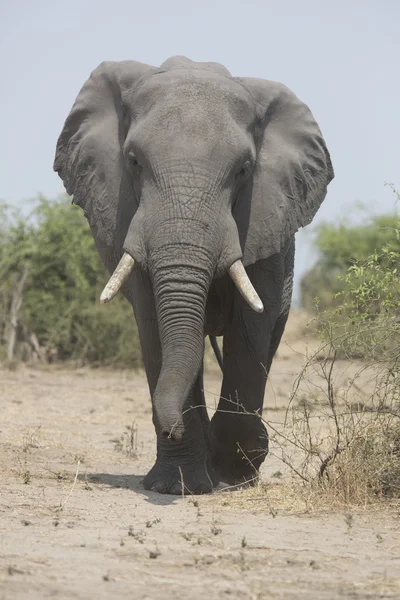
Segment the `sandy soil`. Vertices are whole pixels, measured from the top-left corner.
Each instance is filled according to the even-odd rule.
[[[147,386],[143,374],[100,370],[30,369],[0,370],[0,467],[3,481],[0,490],[0,600],[58,598],[63,599],[158,598],[208,598],[273,599],[400,598],[400,514],[398,510],[304,510],[277,500],[273,490],[290,482],[287,468],[274,455],[267,459],[262,470],[263,481],[270,483],[270,498],[220,490],[209,496],[179,498],[145,492],[140,481],[154,461],[155,443]],[[294,378],[302,366],[304,345],[289,325],[285,343],[280,349],[266,393],[266,416],[279,428]],[[211,367],[205,380],[210,406],[219,390],[219,372]],[[343,364],[343,378],[351,376],[349,365]],[[276,471],[283,475],[277,484]]]

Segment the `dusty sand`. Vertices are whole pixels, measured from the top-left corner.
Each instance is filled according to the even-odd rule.
[[[22,367],[16,371],[0,370],[0,465],[2,476],[0,492],[0,600],[59,598],[95,599],[126,598],[160,599],[239,598],[245,600],[279,599],[400,598],[400,513],[397,509],[313,510],[291,501],[287,506],[273,491],[290,483],[289,470],[274,456],[267,458],[262,470],[263,480],[271,485],[270,500],[239,492],[218,491],[211,496],[171,497],[144,491],[140,481],[154,461],[155,442],[148,391],[144,374],[101,370]],[[297,339],[290,325],[276,360],[266,394],[266,418],[280,425],[294,378],[303,363],[304,340]],[[219,372],[211,367],[205,379],[209,405],[219,390]],[[349,377],[349,366],[343,365],[343,377]],[[278,483],[274,476],[278,470],[283,474]]]

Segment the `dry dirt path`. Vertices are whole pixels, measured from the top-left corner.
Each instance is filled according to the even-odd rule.
[[[238,492],[219,492],[207,497],[185,498],[162,496],[142,490],[140,480],[153,463],[155,444],[147,386],[142,374],[86,370],[71,370],[23,368],[15,372],[0,369],[0,600],[57,598],[64,599],[202,599],[239,598],[245,600],[277,599],[400,598],[400,515],[394,511],[360,511],[309,512],[286,511],[272,499],[269,503]],[[301,357],[287,348],[281,351],[275,364],[267,394],[268,416],[277,421],[286,404],[291,384],[301,365]],[[261,475],[273,488],[276,470],[283,472],[283,485],[288,473],[275,458],[268,458]],[[219,374],[213,370],[207,375],[206,385],[210,404],[219,388]]]

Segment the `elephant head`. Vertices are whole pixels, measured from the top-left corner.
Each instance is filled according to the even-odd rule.
[[[320,131],[309,109],[282,84],[258,79],[232,77],[224,67],[213,63],[196,63],[177,56],[156,68],[132,61],[102,63],[92,74],[81,90],[59,137],[54,167],[64,182],[67,191],[84,211],[103,260],[113,274],[102,296],[102,302],[110,301],[134,268],[146,270],[152,281],[162,352],[162,366],[153,400],[161,433],[178,438],[182,435],[182,407],[201,366],[206,299],[212,280],[229,272],[240,292],[255,310],[263,311],[262,303],[247,277],[244,267],[279,252],[290,236],[311,221],[325,196],[327,185],[333,176],[330,158]]]

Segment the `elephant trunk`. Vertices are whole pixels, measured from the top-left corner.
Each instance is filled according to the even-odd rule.
[[[170,256],[168,264],[155,263],[152,274],[162,352],[162,367],[153,399],[154,403],[156,426],[160,434],[168,438],[178,440],[182,437],[184,428],[182,410],[202,364],[204,343],[204,324],[207,295],[213,274],[213,260],[207,250],[179,244],[179,256],[171,248],[162,250]]]

